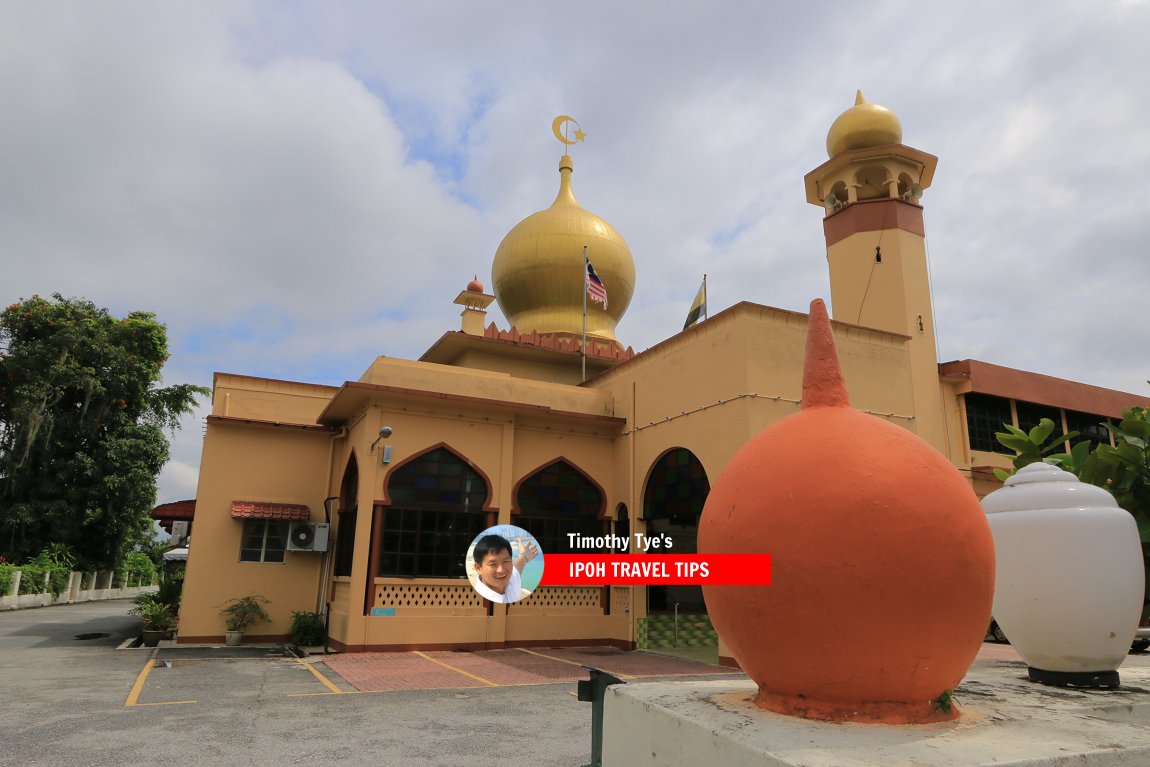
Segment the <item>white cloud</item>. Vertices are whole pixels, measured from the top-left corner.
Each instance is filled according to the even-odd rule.
[[[828,291],[820,209],[805,204],[801,176],[824,161],[826,130],[859,89],[900,114],[906,143],[941,157],[935,183],[924,197],[942,358],[973,357],[1146,394],[1147,362],[1139,356],[1150,330],[1139,291],[1150,279],[1144,244],[1150,239],[1150,99],[1139,75],[1150,67],[1148,4],[1048,3],[1038,25],[1029,4],[981,2],[926,6],[906,0],[790,7],[732,0],[709,4],[587,3],[570,8],[542,5],[280,3],[8,4],[0,27],[0,301],[56,291],[86,297],[115,311],[152,310],[168,325],[173,353],[166,378],[209,385],[214,369],[333,383],[356,377],[377,354],[414,358],[459,319],[451,299],[474,273],[489,284],[491,259],[504,232],[554,197],[560,148],[548,131],[555,114],[575,115],[589,137],[573,149],[577,198],[624,234],[636,258],[639,285],[619,336],[640,350],[678,330],[703,272],[708,272],[712,314],[743,299],[799,310]],[[186,496],[200,448],[195,420],[177,437],[162,497]]]

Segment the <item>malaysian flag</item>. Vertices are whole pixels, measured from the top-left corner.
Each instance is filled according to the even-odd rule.
[[[607,309],[608,300],[606,288],[589,260],[585,255],[586,273],[586,286],[587,294],[592,301],[596,301],[603,304],[604,309]]]

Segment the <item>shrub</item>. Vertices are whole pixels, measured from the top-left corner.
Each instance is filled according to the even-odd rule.
[[[307,647],[323,645],[326,637],[323,614],[319,612],[299,612],[293,611],[291,628],[292,640],[295,645]]]
[[[58,598],[68,586],[70,575],[70,570],[56,568],[48,569],[49,575],[49,581],[48,588],[52,593],[54,597]]]
[[[46,568],[31,564],[26,564],[18,568],[22,571],[22,575],[19,586],[19,592],[21,595],[46,593],[48,589],[45,579]]]
[[[170,578],[161,577],[158,590],[155,593],[156,600],[166,605],[174,616],[179,613],[182,594],[183,581]]]
[[[18,568],[10,564],[0,563],[0,597],[8,596],[12,586],[13,574]]]

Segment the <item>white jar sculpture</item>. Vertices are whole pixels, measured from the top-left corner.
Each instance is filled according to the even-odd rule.
[[[1141,548],[1136,522],[1104,489],[1078,481],[1075,476],[1050,464],[1036,463],[1024,467],[981,501],[995,541],[997,572],[992,614],[1011,643],[1028,665],[1031,680],[1060,686],[1113,687],[1119,684],[1118,666],[1123,662],[1134,638],[1142,609],[1145,583]]]

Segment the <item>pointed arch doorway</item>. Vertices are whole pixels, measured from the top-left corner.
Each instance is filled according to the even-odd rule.
[[[649,475],[644,489],[642,518],[646,523],[648,536],[662,535],[669,536],[673,543],[671,553],[693,553],[697,551],[698,522],[710,488],[709,480],[700,461],[689,449],[677,447],[664,452],[655,463]],[[706,613],[701,586],[649,586],[647,590],[649,614],[673,613],[677,605],[679,613]]]

